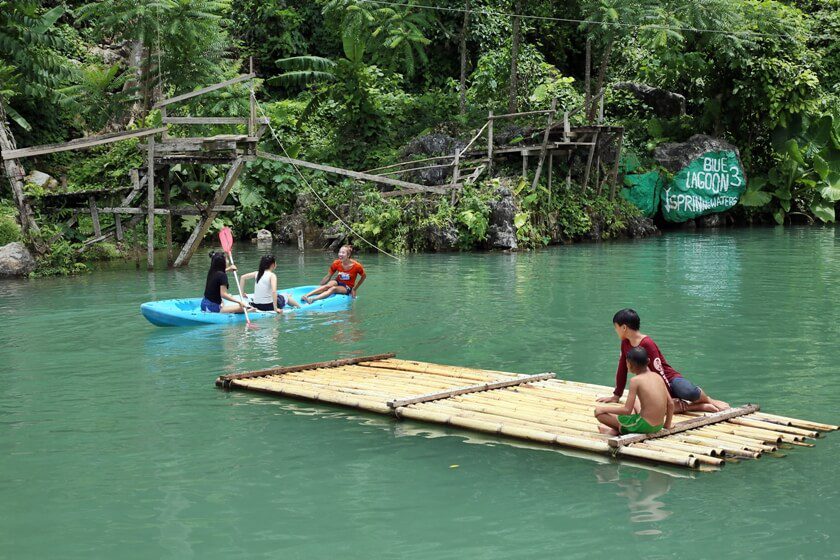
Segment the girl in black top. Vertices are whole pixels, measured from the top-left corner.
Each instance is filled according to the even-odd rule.
[[[226,267],[227,262],[223,253],[211,252],[210,255],[211,262],[206,281],[204,296],[201,303],[201,310],[209,312],[236,313],[243,313],[243,307],[241,303],[228,292],[229,282],[226,272],[236,270],[235,266]],[[222,305],[223,298],[233,303],[235,305]]]

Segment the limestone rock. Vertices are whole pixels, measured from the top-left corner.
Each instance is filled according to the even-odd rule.
[[[696,221],[698,227],[707,228],[714,228],[723,227],[725,224],[725,214],[721,213],[716,213],[698,217]]]
[[[518,247],[516,237],[516,228],[514,225],[514,219],[517,209],[511,192],[508,188],[499,186],[494,193],[497,198],[489,203],[490,209],[490,215],[487,241],[494,248],[517,251]]]
[[[26,247],[21,242],[12,242],[0,248],[0,277],[7,276],[26,276],[36,268],[36,262]]]
[[[675,117],[685,114],[686,100],[684,96],[676,93],[642,84],[630,82],[620,82],[613,85],[613,89],[623,89],[629,91],[637,98],[647,105],[651,107],[656,115],[662,117]]]
[[[672,173],[677,173],[706,152],[719,151],[731,151],[738,155],[740,165],[740,156],[737,147],[723,140],[705,135],[698,134],[689,138],[685,143],[665,143],[658,146],[654,151],[655,160]]]
[[[423,159],[429,157],[454,155],[455,151],[463,148],[466,144],[449,135],[438,133],[433,133],[414,138],[404,149],[402,155],[403,159]],[[439,185],[444,183],[451,174],[451,168],[440,167],[405,174],[397,178],[426,185]],[[435,163],[446,163],[446,159],[435,162],[423,162],[417,166],[431,165]]]
[[[451,224],[442,225],[434,224],[430,224],[425,228],[424,235],[430,249],[439,252],[453,250],[458,248],[459,237],[458,230]]]
[[[258,243],[264,243],[269,242],[269,243],[273,240],[273,236],[270,230],[262,229],[256,232],[256,239]]]
[[[54,190],[59,186],[59,182],[54,178],[47,174],[33,169],[24,179],[24,183],[31,183],[48,191]]]
[[[653,236],[661,234],[659,230],[650,218],[642,217],[633,217],[628,219],[626,227],[626,235],[631,238],[641,238]]]
[[[274,239],[280,242],[288,244],[297,245],[298,235],[299,230],[304,232],[304,238],[310,243],[317,240],[321,236],[322,232],[320,228],[309,223],[307,216],[307,210],[314,200],[307,194],[300,194],[297,199],[293,210],[291,213],[284,216],[274,224]]]

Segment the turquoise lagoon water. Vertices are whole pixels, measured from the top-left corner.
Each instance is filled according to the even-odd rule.
[[[411,254],[398,262],[373,254],[359,256],[370,275],[351,311],[336,314],[287,316],[262,322],[259,330],[208,327],[167,329],[152,326],[139,314],[139,304],[147,300],[200,295],[206,269],[200,256],[188,270],[146,272],[130,262],[105,265],[95,273],[73,278],[5,281],[0,286],[0,323],[3,328],[0,451],[0,558],[601,558],[819,558],[840,557],[840,434],[831,434],[812,449],[796,448],[709,474],[622,462],[591,455],[550,450],[486,436],[323,405],[220,390],[212,383],[218,375],[266,367],[393,351],[398,357],[527,373],[553,371],[565,378],[610,385],[619,353],[610,318],[619,307],[634,306],[672,364],[715,396],[734,403],[759,402],[765,411],[832,423],[840,422],[840,229],[782,228],[667,235],[647,240],[551,248],[527,254]],[[281,286],[317,282],[333,257],[317,251],[305,254],[275,246]],[[236,258],[242,269],[254,267],[261,252],[254,246],[240,246]]]

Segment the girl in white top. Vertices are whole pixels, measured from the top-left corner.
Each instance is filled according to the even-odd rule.
[[[283,308],[287,304],[297,308],[301,305],[292,298],[291,294],[279,295],[277,291],[277,279],[274,271],[276,267],[275,257],[271,255],[266,255],[261,258],[258,271],[244,274],[240,278],[240,285],[242,293],[246,293],[245,286],[245,280],[255,279],[255,287],[251,302],[253,307],[261,311],[281,313]]]

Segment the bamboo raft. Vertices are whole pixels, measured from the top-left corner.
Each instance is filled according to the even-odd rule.
[[[591,452],[693,468],[723,467],[727,460],[757,459],[782,447],[813,447],[811,441],[824,432],[839,430],[838,426],[784,417],[760,412],[758,405],[747,405],[712,414],[692,413],[676,415],[671,429],[652,434],[635,434],[613,437],[598,433],[598,423],[593,414],[597,396],[611,393],[610,387],[556,379],[553,373],[530,375],[396,359],[395,354],[382,354],[220,376],[215,385],[225,389],[241,389],[346,406],[377,413]]]

